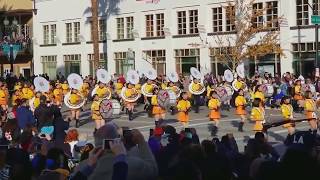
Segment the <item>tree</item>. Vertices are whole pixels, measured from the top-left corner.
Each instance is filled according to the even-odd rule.
[[[279,26],[285,19],[281,16],[266,16],[267,12],[273,11],[273,3],[269,4],[264,9],[261,4],[257,4],[255,0],[234,0],[224,7],[226,11],[226,20],[229,30],[235,32],[228,35],[218,35],[214,37],[217,46],[215,56],[217,60],[225,65],[234,72],[238,64],[242,63],[243,61],[251,58],[255,58],[267,55],[273,53],[283,55],[283,51],[279,44]],[[265,20],[264,17],[268,17]]]
[[[97,68],[98,68],[99,64],[99,43],[98,20],[98,0],[91,0],[91,4],[92,20],[92,24],[91,29],[93,45],[93,53],[94,61],[93,59],[94,73]]]

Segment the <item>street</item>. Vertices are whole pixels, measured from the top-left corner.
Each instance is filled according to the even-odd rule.
[[[222,117],[220,121],[218,135],[219,138],[224,135],[228,133],[232,133],[236,140],[240,151],[243,151],[248,139],[254,137],[254,132],[252,131],[253,123],[249,120],[245,123],[244,128],[244,132],[238,132],[237,129],[240,118],[234,114],[234,108],[229,111],[222,111],[221,114]],[[143,111],[143,105],[139,105],[141,106],[136,107],[136,111],[134,114],[135,119],[130,122],[127,115],[123,112],[118,116],[113,118],[112,121],[116,123],[120,127],[128,127],[134,129],[139,129],[147,139],[149,135],[149,130],[154,127],[154,119],[148,117],[145,111]],[[200,141],[206,139],[212,139],[208,126],[210,123],[208,117],[208,108],[203,105],[200,109],[200,113],[197,114],[192,111],[190,115],[189,127],[195,128],[200,139]],[[81,112],[81,127],[78,129],[80,133],[80,139],[90,142],[93,142],[93,133],[95,124],[91,119],[91,114],[88,103],[84,108],[83,112]],[[268,140],[274,147],[278,147],[279,143],[283,142],[287,135],[287,130],[281,127],[270,128],[268,132]],[[267,122],[273,122],[280,121],[282,119],[280,110],[272,109],[267,109],[265,117]],[[165,121],[166,124],[173,126],[177,129],[177,133],[184,128],[176,119],[176,116],[172,116],[171,114],[167,113]],[[310,128],[307,122],[297,123],[297,130],[306,130]],[[304,114],[294,114],[295,119],[300,119],[304,118]],[[64,106],[62,110],[64,117],[67,118],[68,112]],[[71,128],[74,128],[74,122],[71,123]],[[279,146],[281,152],[284,146]]]

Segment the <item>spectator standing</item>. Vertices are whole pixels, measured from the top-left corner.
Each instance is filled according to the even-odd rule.
[[[38,130],[42,130],[40,129],[46,126],[53,126],[53,122],[54,108],[51,107],[47,105],[47,100],[46,96],[42,95],[40,98],[40,105],[35,109],[34,113],[35,117],[37,120]]]
[[[36,122],[31,110],[27,107],[27,101],[26,99],[22,99],[21,101],[21,105],[17,108],[16,113],[17,118],[18,122],[18,125],[20,129],[25,129],[27,126],[31,125],[32,127],[35,123]]]

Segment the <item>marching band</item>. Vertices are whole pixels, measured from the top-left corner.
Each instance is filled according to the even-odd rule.
[[[183,127],[188,127],[190,117],[189,113],[192,107],[197,114],[200,110],[198,106],[203,105],[203,99],[206,99],[207,106],[209,110],[208,120],[217,131],[222,109],[230,110],[231,105],[235,107],[235,113],[240,119],[238,127],[238,131],[243,132],[243,127],[247,120],[248,107],[251,107],[249,115],[249,119],[254,122],[252,130],[256,132],[263,132],[266,121],[265,114],[265,110],[268,106],[279,107],[283,118],[283,127],[287,129],[289,134],[293,134],[295,130],[295,124],[293,114],[294,110],[300,112],[304,110],[306,118],[310,125],[310,129],[316,132],[318,120],[316,113],[319,105],[319,98],[317,95],[315,86],[309,78],[305,81],[303,77],[300,77],[293,82],[286,74],[283,77],[283,82],[276,90],[270,79],[257,77],[253,84],[249,86],[246,81],[245,76],[243,71],[237,69],[237,73],[233,73],[229,70],[226,70],[221,81],[215,81],[206,84],[204,76],[197,68],[192,67],[190,70],[190,82],[186,89],[181,83],[181,77],[175,72],[169,73],[167,77],[159,79],[155,69],[150,69],[144,73],[146,79],[145,83],[141,84],[141,76],[136,70],[129,70],[126,76],[126,83],[121,79],[117,79],[112,82],[111,75],[104,69],[97,70],[96,75],[96,86],[92,86],[88,80],[83,80],[81,76],[73,73],[68,76],[67,81],[61,82],[57,81],[53,84],[41,77],[35,77],[33,85],[19,82],[15,85],[11,104],[16,107],[18,100],[25,99],[29,101],[29,105],[32,111],[40,105],[40,96],[45,95],[50,103],[53,103],[61,108],[64,104],[69,109],[70,113],[69,121],[75,121],[76,127],[80,126],[80,113],[84,105],[88,103],[92,99],[91,109],[92,117],[96,125],[95,129],[99,128],[115,114],[119,114],[121,109],[125,109],[130,122],[134,119],[134,110],[136,105],[141,101],[146,105],[145,110],[154,118],[156,127],[165,122],[166,113],[170,112],[177,115],[177,120],[181,123]],[[8,111],[9,93],[5,83],[0,82],[0,104],[3,111]],[[291,87],[293,99],[289,96]]]

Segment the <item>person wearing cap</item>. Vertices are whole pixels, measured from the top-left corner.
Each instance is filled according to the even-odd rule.
[[[284,121],[292,121],[293,119],[293,108],[291,104],[290,103],[291,98],[288,96],[286,96],[282,98],[281,103],[281,109],[282,115],[284,119]],[[293,135],[295,131],[295,124],[290,122],[287,123],[282,126],[287,129],[289,135]]]

